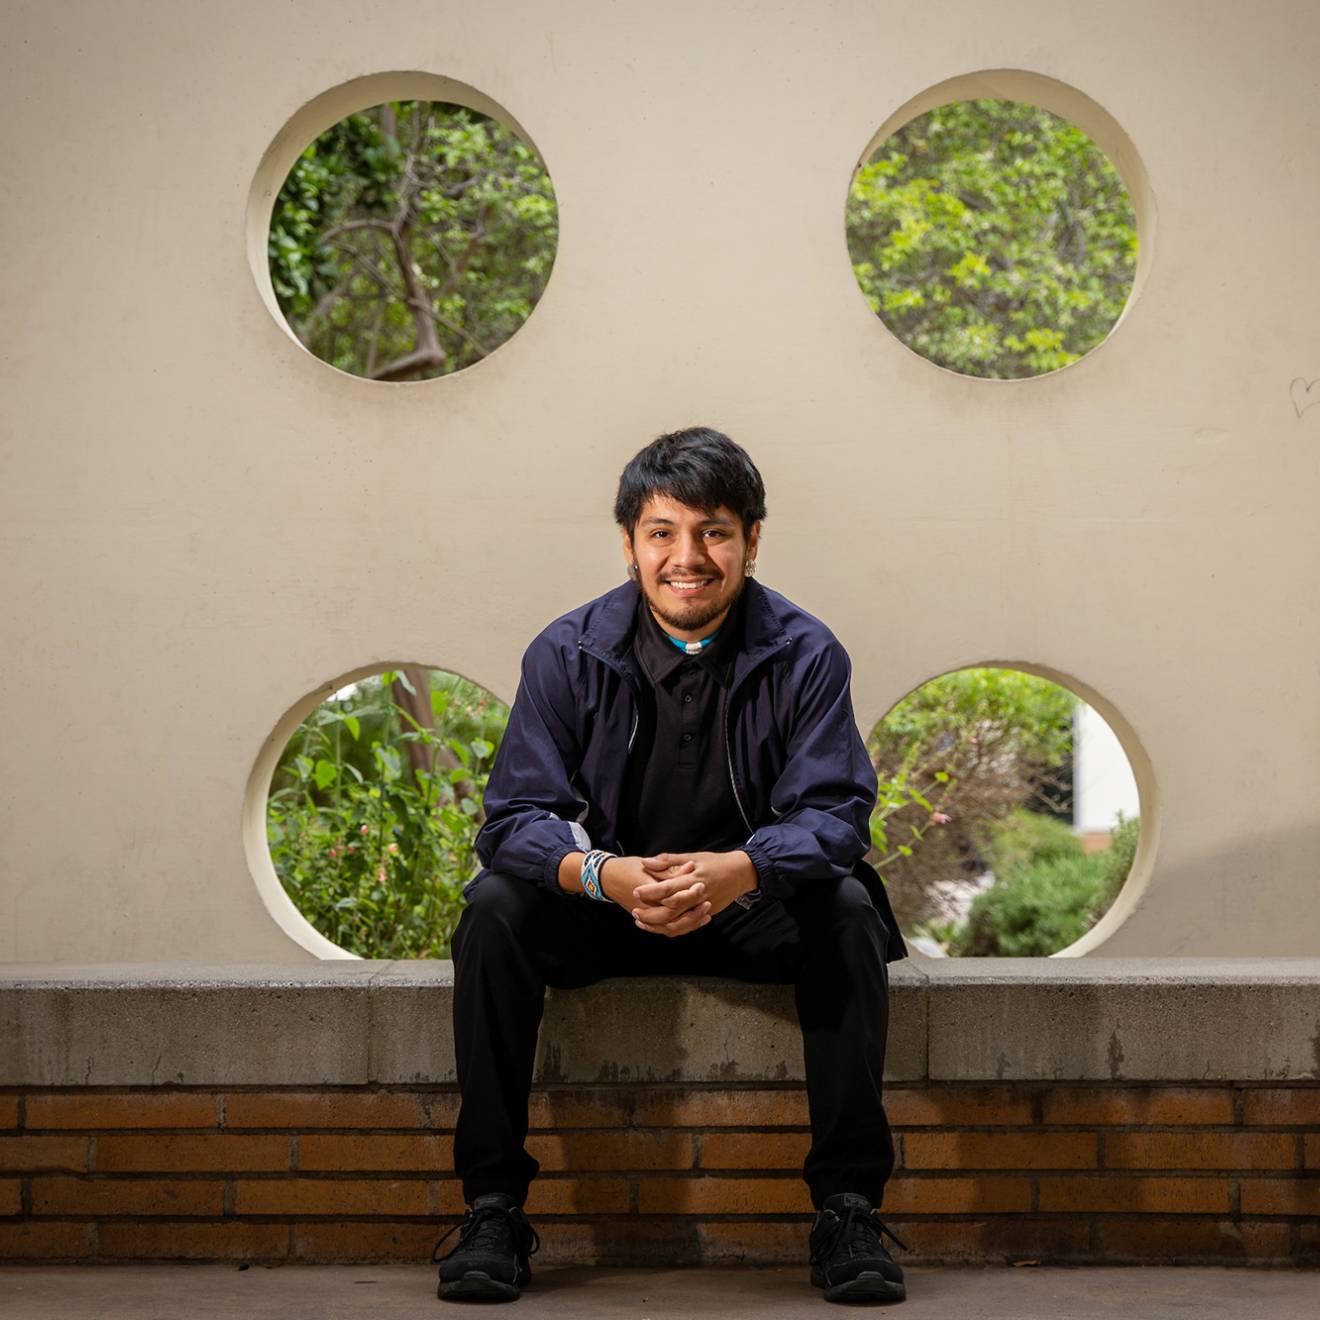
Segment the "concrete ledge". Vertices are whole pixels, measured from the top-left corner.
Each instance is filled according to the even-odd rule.
[[[454,1082],[451,962],[343,962],[289,965],[109,964],[97,965],[11,964],[0,969],[0,1086],[341,1085]],[[1314,1081],[1320,1079],[1320,959],[1094,959],[914,960],[890,967],[892,998],[887,1076],[891,1081],[1058,1080]],[[801,1043],[791,988],[703,977],[614,979],[586,989],[548,992],[535,1083],[688,1082],[795,1082],[803,1079]]]

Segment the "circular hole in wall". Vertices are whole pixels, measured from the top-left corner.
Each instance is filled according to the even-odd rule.
[[[1037,376],[1065,367],[1100,345],[1118,323],[1131,299],[1142,264],[1137,231],[1147,240],[1153,209],[1136,154],[1112,118],[1082,94],[1050,79],[1014,70],[950,80],[895,113],[867,149],[854,173],[846,205],[846,239],[853,272],[870,308],[904,345],[936,365],[973,377],[1011,379]]]
[[[406,87],[321,123],[330,108],[380,94],[389,80],[365,79],[323,99],[314,115],[310,106],[282,135],[261,170],[264,234],[259,286],[284,326],[310,354],[348,374],[377,381],[418,381],[448,375],[475,364],[509,340],[527,320],[546,288],[557,246],[558,212],[550,174],[520,128],[494,104],[447,80],[413,76]]]
[[[473,845],[482,821],[482,797],[488,771],[507,722],[508,708],[479,685],[447,671],[409,665],[358,677],[321,702],[293,729],[272,771],[265,812],[266,843],[278,882],[303,918],[338,951],[375,959],[445,958],[463,905],[461,889],[480,867]]]
[[[1073,949],[1113,907],[1134,869],[1142,837],[1138,785],[1125,747],[1105,717],[1068,687],[1042,674],[995,666],[954,670],[922,684],[891,709],[866,741],[880,784],[869,859],[884,879],[901,926],[915,949],[930,956],[1046,956]]]

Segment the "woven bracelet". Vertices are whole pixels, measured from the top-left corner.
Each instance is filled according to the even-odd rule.
[[[593,849],[585,854],[581,872],[581,881],[583,892],[587,897],[599,901],[609,901],[608,896],[604,893],[600,883],[599,873],[605,862],[618,855],[599,849]]]

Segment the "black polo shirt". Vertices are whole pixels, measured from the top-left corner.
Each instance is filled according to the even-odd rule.
[[[715,638],[699,655],[687,655],[668,639],[639,589],[633,652],[651,685],[642,695],[638,725],[627,765],[620,812],[620,846],[628,855],[649,856],[662,852],[731,851],[740,847],[750,835],[732,790],[725,735],[725,704],[736,654],[742,649],[745,594],[739,595]]]

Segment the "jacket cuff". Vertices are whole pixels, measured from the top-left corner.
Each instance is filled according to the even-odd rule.
[[[559,883],[558,874],[560,865],[565,857],[574,851],[585,851],[575,841],[565,845],[555,847],[548,856],[546,865],[541,882],[555,893],[565,893]]]
[[[794,892],[791,886],[782,884],[773,862],[754,836],[741,846],[752,861],[758,875],[758,887],[766,898],[782,898],[790,896]]]

